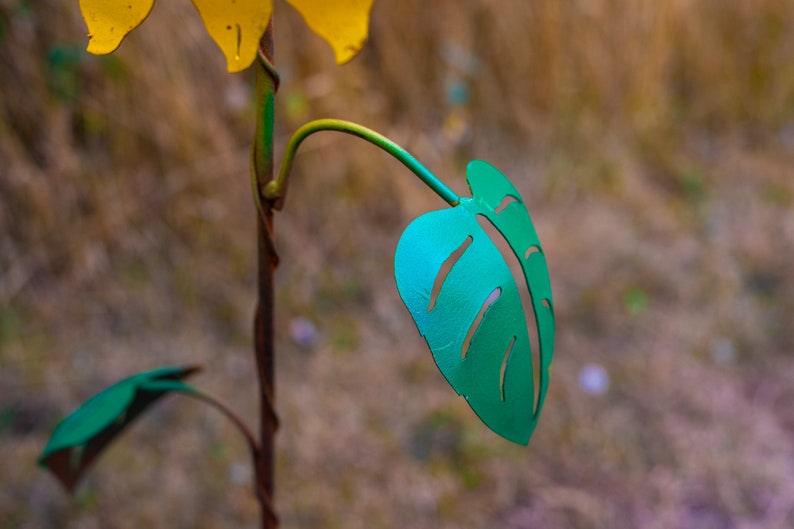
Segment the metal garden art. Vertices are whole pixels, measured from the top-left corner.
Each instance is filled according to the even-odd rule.
[[[225,55],[230,73],[254,66],[256,81],[257,122],[251,161],[251,181],[258,222],[258,305],[255,316],[255,358],[260,389],[260,431],[257,437],[236,414],[221,403],[184,382],[198,367],[168,367],[133,375],[95,395],[57,425],[40,457],[40,464],[51,470],[69,491],[74,489],[89,466],[115,437],[160,398],[169,393],[179,393],[205,401],[229,417],[245,437],[253,459],[256,495],[262,506],[262,527],[273,528],[278,523],[273,504],[273,449],[278,420],[274,409],[273,276],[278,260],[273,237],[273,214],[284,206],[292,162],[303,140],[317,132],[334,131],[355,135],[388,152],[413,172],[451,207],[424,214],[409,225],[398,243],[394,263],[397,288],[443,375],[489,428],[513,442],[527,444],[538,420],[547,390],[555,330],[552,296],[545,256],[525,205],[517,190],[501,172],[484,161],[470,161],[466,177],[473,196],[461,198],[401,147],[372,130],[353,123],[329,119],[312,121],[296,131],[288,143],[277,178],[273,177],[274,98],[280,81],[273,62],[272,2],[268,0],[192,0],[210,34]],[[371,0],[286,0],[301,13],[311,28],[330,43],[340,64],[354,57],[367,37]],[[88,51],[98,54],[110,53],[147,17],[155,0],[79,0],[89,31]],[[491,225],[504,238],[513,256],[505,257],[483,225]],[[534,366],[527,321],[535,323],[538,341]],[[517,284],[507,262],[514,258],[520,264],[522,280]],[[528,288],[532,314],[522,306],[519,289]]]

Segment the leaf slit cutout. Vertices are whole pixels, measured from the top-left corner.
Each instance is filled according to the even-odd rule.
[[[502,290],[501,287],[496,287],[486,299],[468,331],[462,346],[461,359],[465,359],[471,342],[485,315],[488,310],[496,301],[501,295]]]
[[[517,198],[511,195],[506,195],[500,203],[494,210],[494,213],[498,215],[502,213],[506,207],[513,203],[520,202]]]
[[[514,336],[509,344],[504,356],[503,359],[500,372],[500,389],[501,399],[503,402],[506,401],[505,390],[505,383],[506,369],[510,359],[512,352],[514,346],[516,341],[516,337]]]
[[[459,247],[443,262],[435,279],[431,293],[427,312],[431,312],[435,306],[443,284],[444,283],[452,268],[463,255],[473,241],[473,238],[470,234]]]
[[[522,257],[520,249],[513,250],[505,236],[496,226],[491,218],[483,214],[477,214],[477,219],[479,224],[499,250],[508,266],[518,289],[524,320],[527,326],[534,383],[534,403],[539,403],[541,389],[540,380],[542,368],[542,363],[539,346],[540,340],[537,314],[520,262]],[[541,253],[540,245],[531,245],[529,249],[529,257],[533,253],[532,248],[536,246]],[[502,205],[507,201],[509,206],[511,196],[507,195],[502,201]],[[531,344],[536,344],[533,348]]]
[[[531,245],[527,250],[524,257],[527,261],[531,255],[536,252],[541,254],[542,256],[542,251],[540,247],[537,245]]]

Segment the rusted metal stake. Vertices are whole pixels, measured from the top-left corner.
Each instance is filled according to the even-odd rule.
[[[256,199],[260,206],[257,212],[258,266],[258,302],[255,316],[254,343],[260,394],[260,435],[259,448],[255,458],[255,481],[256,493],[262,508],[262,528],[267,529],[277,529],[278,521],[273,502],[274,488],[274,436],[279,424],[275,410],[274,319],[274,289],[273,278],[278,259],[273,242],[273,219],[271,203]],[[278,83],[273,67],[273,32],[272,21],[260,43],[260,60],[255,62],[256,74],[256,124],[252,160],[252,170],[259,185],[253,192],[260,193],[259,189],[272,179],[273,165],[274,98]]]

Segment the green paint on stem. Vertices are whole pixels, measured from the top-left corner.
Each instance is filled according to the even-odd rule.
[[[268,183],[264,188],[262,197],[272,202],[274,209],[279,210],[283,207],[287,189],[288,181],[296,152],[301,143],[309,136],[317,132],[326,131],[334,131],[346,133],[366,140],[390,154],[414,173],[439,196],[452,206],[456,206],[460,202],[460,197],[442,182],[401,146],[384,136],[368,128],[351,122],[334,119],[321,119],[307,123],[297,130],[290,139],[287,145],[278,178]]]
[[[262,199],[267,184],[271,181],[273,172],[273,138],[275,118],[275,106],[274,99],[279,82],[279,78],[273,66],[264,53],[260,50],[256,67],[256,109],[257,115],[256,128],[251,156],[251,171],[250,175],[252,191],[259,216],[264,220],[265,215],[262,205]]]

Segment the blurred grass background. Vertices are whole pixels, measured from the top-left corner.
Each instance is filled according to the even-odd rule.
[[[459,193],[465,193],[464,168],[470,158],[488,159],[512,178],[528,203],[549,257],[558,321],[557,355],[545,414],[528,448],[515,447],[486,430],[439,375],[392,283],[392,253],[403,227],[418,214],[444,205],[392,159],[358,140],[330,133],[307,141],[298,161],[286,210],[275,218],[282,263],[278,272],[278,405],[283,425],[278,437],[277,501],[284,528],[734,528],[794,527],[794,290],[794,4],[788,0],[726,1],[524,0],[378,0],[374,6],[370,40],[357,60],[341,68],[292,9],[276,1],[276,62],[283,80],[278,99],[277,144],[309,118],[336,117],[358,121],[398,140]],[[110,57],[85,54],[85,29],[75,1],[0,0],[0,528],[257,527],[245,446],[217,413],[177,398],[166,400],[108,451],[72,500],[34,462],[56,420],[94,392],[128,374],[166,364],[202,362],[208,371],[194,382],[254,419],[256,415],[249,343],[254,296],[254,217],[246,168],[253,125],[250,72],[231,76],[189,2],[158,2],[150,18]]]

